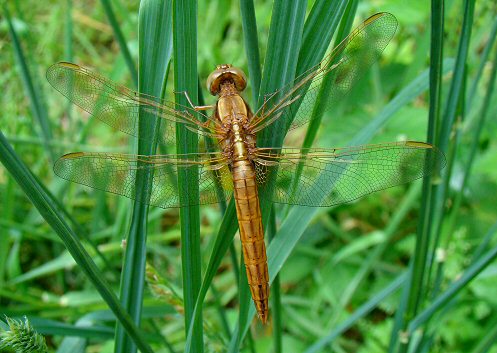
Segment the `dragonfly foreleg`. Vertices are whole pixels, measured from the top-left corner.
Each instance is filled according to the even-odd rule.
[[[183,94],[187,100],[190,106],[196,111],[202,111],[206,110],[215,109],[216,105],[208,105],[198,106],[194,105],[192,101],[189,96],[187,91],[176,91],[173,93],[178,94]]]

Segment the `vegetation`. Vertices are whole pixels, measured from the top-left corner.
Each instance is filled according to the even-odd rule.
[[[0,299],[1,326],[0,347],[13,349],[4,342],[36,342],[43,352],[45,342],[34,331],[45,336],[49,352],[239,352],[497,352],[496,286],[497,226],[497,139],[495,82],[497,70],[497,5],[492,0],[424,1],[313,0],[237,1],[220,0],[202,1],[145,0],[135,4],[118,0],[45,2],[19,0],[0,3],[0,83],[2,87],[0,121]],[[231,62],[249,74],[248,102],[255,108],[264,94],[274,91],[323,53],[329,43],[324,38],[333,36],[332,45],[368,16],[381,10],[393,13],[399,21],[399,29],[380,59],[351,94],[317,124],[307,126],[289,141],[297,146],[314,140],[313,146],[330,147],[410,139],[435,143],[445,154],[448,162],[442,173],[411,184],[376,193],[352,203],[333,208],[294,207],[263,205],[269,236],[268,254],[271,282],[270,324],[264,327],[256,320],[240,256],[236,217],[233,203],[180,209],[158,209],[62,180],[51,172],[56,157],[71,151],[154,152],[156,142],[129,139],[73,107],[47,84],[45,70],[56,61],[74,61],[128,87],[175,100],[174,91],[188,90],[193,100],[203,102],[205,79],[216,64]],[[179,132],[178,149],[189,151],[198,148],[190,131]],[[178,183],[182,193],[196,192],[188,174]],[[146,191],[148,176],[143,174],[139,182]],[[197,91],[198,77],[203,91]]]

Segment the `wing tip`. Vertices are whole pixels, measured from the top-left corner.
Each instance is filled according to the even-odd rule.
[[[416,141],[409,140],[405,142],[406,146],[419,148],[432,149],[434,148],[434,146],[428,143],[417,141]]]
[[[436,159],[433,163],[437,165],[439,170],[443,169],[446,165],[446,158],[444,154],[439,148],[434,145],[425,142],[415,141],[406,141],[405,144],[408,147],[418,148],[420,149],[431,150],[432,154],[433,152],[436,157]]]
[[[64,172],[64,168],[67,166],[65,162],[69,160],[72,160],[86,156],[84,152],[72,152],[64,155],[58,158],[55,162],[53,166],[53,170],[55,174],[62,178],[69,180]]]
[[[82,67],[76,64],[69,62],[62,61],[55,63],[50,66],[49,67],[46,72],[46,77],[49,82],[52,86],[57,89],[57,87],[55,87],[53,82],[54,82],[54,71],[61,69],[80,70],[83,68]]]
[[[85,152],[70,152],[72,153],[68,153],[60,157],[60,160],[71,159],[79,158],[85,155]]]
[[[70,62],[61,61],[53,65],[72,69],[78,69],[82,68],[78,65]]]
[[[398,26],[398,21],[396,17],[392,13],[386,12],[381,12],[373,15],[366,19],[363,23],[363,25],[367,25],[371,24],[371,23],[381,19],[385,19],[387,21],[391,21],[391,24],[394,29],[393,33],[395,33],[396,29]]]

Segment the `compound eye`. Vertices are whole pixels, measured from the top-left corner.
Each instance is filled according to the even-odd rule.
[[[247,80],[245,75],[243,71],[237,68],[227,64],[223,65],[218,65],[215,71],[210,74],[207,80],[207,87],[211,94],[215,96],[219,93],[220,89],[221,83],[226,80],[232,80],[234,83],[237,90],[241,92],[246,88]]]

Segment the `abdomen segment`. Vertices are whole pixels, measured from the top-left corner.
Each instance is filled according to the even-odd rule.
[[[233,172],[234,194],[244,257],[248,280],[253,300],[262,323],[266,323],[268,315],[269,279],[266,253],[259,200],[254,168],[249,160],[241,160],[233,162]]]

